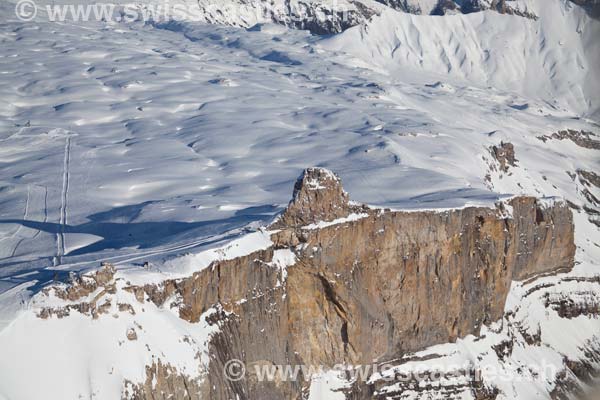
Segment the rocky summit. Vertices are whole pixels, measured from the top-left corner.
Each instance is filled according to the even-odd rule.
[[[299,227],[320,222],[329,222],[339,218],[345,218],[353,211],[357,211],[360,207],[350,206],[349,197],[342,187],[340,178],[330,171],[322,168],[308,168],[301,175],[294,186],[292,199],[279,220],[272,224],[271,228],[278,228]]]

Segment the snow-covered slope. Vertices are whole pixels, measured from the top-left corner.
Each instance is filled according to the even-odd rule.
[[[331,38],[328,48],[342,50],[354,55],[365,63],[402,79],[412,79],[412,75],[426,72],[434,79],[450,79],[471,85],[490,86],[544,101],[551,107],[597,116],[600,109],[600,79],[596,73],[600,60],[600,47],[595,44],[600,36],[600,22],[589,17],[582,8],[565,1],[530,1],[529,8],[539,16],[538,20],[502,15],[489,11],[479,13],[434,18],[387,11],[364,26],[356,27],[342,35]]]
[[[539,0],[338,0],[334,1],[320,0],[256,0],[252,1],[242,0],[175,0],[165,3],[158,0],[147,0],[142,2],[132,3],[145,10],[142,14],[160,18],[166,14],[193,21],[244,27],[248,28],[258,23],[272,22],[294,28],[308,30],[316,34],[332,34],[341,32],[351,27],[364,23],[375,15],[391,10],[417,15],[450,15],[475,13],[487,10],[502,14],[514,15],[535,20],[539,17],[535,12],[535,4]],[[589,13],[594,7],[584,7]]]
[[[124,378],[138,382],[152,357],[142,342],[165,354],[165,359],[182,368],[191,363],[186,345],[202,352],[209,328],[181,322],[167,309],[147,307],[117,320],[110,313],[95,320],[78,316],[60,320],[41,320],[35,316],[45,304],[38,292],[51,280],[65,280],[70,272],[97,267],[100,261],[113,261],[126,279],[155,280],[157,276],[172,277],[205,264],[206,250],[220,246],[270,221],[289,199],[289,185],[307,165],[327,166],[341,175],[354,198],[377,206],[397,208],[440,208],[489,203],[508,193],[563,197],[574,205],[579,265],[568,277],[597,277],[600,266],[597,220],[599,189],[592,178],[600,169],[597,147],[583,147],[567,135],[551,135],[565,129],[591,132],[587,139],[598,142],[599,79],[594,74],[600,64],[597,21],[565,1],[527,1],[540,17],[538,21],[488,12],[444,17],[413,16],[387,10],[363,27],[357,27],[331,39],[264,23],[249,30],[185,21],[175,23],[49,22],[22,23],[13,18],[14,3],[0,4],[0,294],[0,355],[0,390],[0,398],[69,398],[81,393],[84,397],[112,398]],[[548,352],[557,359],[589,336],[557,342],[554,314],[539,317],[539,299],[520,308],[533,310],[531,321],[549,329]],[[512,142],[518,161],[505,171],[500,168],[489,147]],[[580,318],[568,325],[569,332],[593,333],[597,320]],[[127,341],[126,332],[138,322],[149,335],[136,342]],[[562,294],[577,291],[572,284],[553,282]],[[246,27],[265,20],[260,18],[239,23],[210,19]],[[516,285],[513,294],[518,299],[529,286]],[[469,355],[471,339],[457,345]],[[191,335],[195,343],[170,343]],[[31,385],[31,377],[42,379],[49,384]],[[149,260],[151,271],[140,265]]]
[[[486,79],[484,67],[476,51],[464,52],[465,64],[475,64],[470,74],[445,74],[447,68],[436,51],[423,53],[424,67],[396,71],[395,58],[386,58],[390,44],[384,32],[362,37],[375,43],[372,58],[360,38],[364,28],[355,28],[329,41],[277,26],[263,25],[251,31],[185,22],[163,24],[10,22],[12,6],[4,4],[2,76],[1,188],[1,275],[5,289],[32,277],[14,278],[20,273],[60,264],[77,269],[105,260],[116,262],[147,260],[213,243],[217,234],[226,237],[247,224],[267,221],[288,201],[288,185],[306,165],[322,165],[338,172],[358,200],[390,207],[454,206],[495,196],[484,183],[488,165],[480,155],[488,155],[488,147],[503,140],[513,142],[531,186],[522,189],[504,180],[499,192],[557,195],[576,201],[575,188],[565,171],[598,170],[595,152],[536,139],[562,129],[595,130],[596,126],[579,118],[581,99],[570,95],[590,79],[588,72],[566,57],[550,86],[544,68],[526,68],[527,76],[519,76],[519,68],[497,64],[499,76],[515,70],[516,80],[534,86],[565,88],[567,95],[547,96],[542,91],[529,98],[526,90],[510,91],[468,83]],[[382,17],[397,22],[431,23],[428,32],[439,32],[446,24],[451,32],[468,17],[412,17],[394,13]],[[384,61],[384,73],[352,66],[359,60],[331,50],[336,46],[364,57],[363,66]],[[521,29],[521,17],[500,16],[486,27]],[[548,57],[565,47],[548,41]],[[527,57],[511,53],[517,66],[523,66]],[[467,18],[480,22],[493,16],[480,13]],[[398,47],[414,65],[409,46]],[[465,24],[464,30],[475,41],[478,33]],[[430,73],[436,64],[445,67],[434,76]],[[569,150],[568,156],[555,157],[556,152]],[[597,26],[585,19],[586,31]],[[582,43],[573,43],[573,52],[584,47]],[[39,278],[50,279],[54,274],[46,272]],[[563,17],[569,20],[576,11],[570,11]],[[535,155],[530,164],[523,155]]]

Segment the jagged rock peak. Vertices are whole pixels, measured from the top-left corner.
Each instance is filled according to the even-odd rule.
[[[331,171],[324,168],[306,168],[296,182],[294,188],[292,200],[280,218],[273,224],[274,228],[302,226],[323,221],[330,221],[348,216],[355,207],[350,204],[348,194],[343,190],[341,179]]]

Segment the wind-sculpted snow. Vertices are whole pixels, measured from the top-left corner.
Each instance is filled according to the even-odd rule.
[[[566,171],[598,170],[595,152],[534,139],[564,129],[598,131],[593,124],[577,118],[580,102],[563,97],[529,98],[525,94],[477,86],[424,71],[382,73],[355,65],[361,60],[331,50],[335,43],[275,25],[261,25],[249,30],[183,22],[158,24],[14,22],[11,6],[3,3],[1,79],[0,187],[0,272],[2,291],[32,280],[47,281],[58,273],[39,269],[61,263],[62,269],[80,269],[104,260],[120,263],[159,260],[166,255],[190,251],[239,234],[242,230],[270,220],[288,200],[287,185],[307,165],[326,166],[338,171],[357,200],[381,206],[404,208],[458,207],[467,203],[490,204],[503,192],[565,197],[576,204],[581,202]],[[489,172],[488,148],[503,141],[514,143],[520,165],[518,179],[496,180],[493,193],[484,178]],[[587,73],[571,61],[558,68],[554,83],[561,88],[569,82],[584,82]],[[347,43],[361,33],[367,42],[376,37],[359,27],[338,37],[344,50],[364,51],[364,42],[350,50]],[[439,65],[439,54],[423,52],[424,65]],[[545,73],[531,66],[525,79],[529,82]],[[478,62],[470,51],[463,53],[467,63]],[[439,17],[417,17],[413,22],[433,20],[442,21]],[[506,15],[506,28],[520,18]],[[557,43],[547,42],[546,47],[556,53]],[[403,16],[397,13],[383,17],[390,21]],[[466,76],[477,82],[477,70]],[[499,64],[497,74],[508,74]],[[33,270],[37,274],[17,277]]]
[[[560,1],[531,1],[529,7],[540,19],[534,20],[488,12],[435,18],[392,12],[385,12],[368,23],[329,40],[328,48],[345,51],[355,56],[371,67],[385,71],[396,77],[426,73],[434,79],[451,79],[457,82],[490,86],[521,94],[530,98],[544,99],[550,107],[591,115],[600,115],[600,80],[596,71],[600,61],[600,48],[594,44],[600,36],[600,22],[589,17],[582,8]],[[522,104],[525,110],[529,105]]]
[[[585,340],[596,340],[597,323],[584,315],[587,305],[570,309],[568,299],[595,297],[600,251],[597,227],[600,203],[597,112],[599,87],[593,72],[599,68],[598,24],[581,9],[558,1],[519,0],[540,18],[536,20],[490,12],[440,17],[408,15],[390,10],[338,36],[325,38],[267,23],[272,19],[210,20],[230,27],[183,20],[173,22],[48,22],[42,11],[34,23],[16,21],[13,3],[0,3],[0,343],[6,349],[31,348],[20,367],[27,371],[27,361],[43,357],[45,369],[66,367],[60,376],[78,383],[64,388],[91,395],[101,386],[106,398],[114,398],[122,378],[139,384],[147,374],[139,365],[154,361],[142,342],[167,355],[179,370],[195,367],[195,352],[202,353],[212,328],[203,325],[208,313],[195,325],[181,320],[169,309],[149,305],[133,307],[140,320],[115,301],[134,304],[135,295],[121,290],[103,316],[109,322],[100,329],[93,318],[75,313],[67,325],[60,319],[40,320],[34,312],[41,291],[49,282],[68,281],[69,272],[97,267],[101,261],[111,261],[124,276],[119,285],[179,278],[227,255],[227,245],[245,250],[265,248],[258,227],[272,221],[288,202],[290,184],[306,166],[322,166],[338,172],[355,200],[393,209],[442,209],[492,205],[497,199],[519,194],[564,198],[573,211],[575,223],[576,265],[571,274],[542,282],[555,285],[548,295],[516,307],[532,283],[513,288],[506,311],[517,310],[510,322],[530,321],[523,337],[534,335],[540,324],[551,359],[561,361],[565,353],[584,359],[577,347]],[[0,372],[17,393],[21,388],[44,390],[50,374],[37,387],[12,367],[11,374]],[[466,340],[445,349],[462,349],[465,359],[473,345],[488,356],[495,341]],[[536,357],[543,348],[517,340],[521,350],[507,364]],[[59,341],[73,343],[56,361],[51,347]],[[519,329],[502,328],[487,335],[499,340]],[[113,361],[123,362],[123,376],[109,376]],[[511,148],[509,163],[493,150]],[[195,342],[169,342],[185,335],[195,337]],[[569,340],[558,340],[568,321]],[[96,373],[111,381],[88,381]],[[131,358],[130,347],[141,357],[138,364]],[[575,278],[592,282],[576,286]],[[4,381],[0,383],[0,397],[5,396]],[[113,321],[112,312],[124,314]]]

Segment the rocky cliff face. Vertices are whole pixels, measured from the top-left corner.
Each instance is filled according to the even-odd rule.
[[[222,328],[211,340],[209,373],[202,391],[214,399],[260,399],[300,398],[307,389],[308,382],[260,382],[250,374],[247,379],[233,382],[223,377],[223,368],[230,359],[241,359],[246,366],[265,364],[319,365],[332,366],[339,363],[360,364],[388,361],[435,344],[450,342],[470,334],[478,335],[482,325],[501,319],[511,282],[569,270],[573,265],[574,252],[572,215],[567,205],[520,196],[499,204],[494,208],[470,207],[456,210],[407,212],[373,209],[350,203],[339,179],[329,171],[313,168],[305,171],[295,185],[293,199],[285,212],[272,226],[273,247],[227,261],[220,261],[188,278],[164,281],[160,284],[127,287],[141,303],[151,302],[160,307],[175,307],[182,319],[196,323],[207,309],[217,306],[223,311],[213,317]],[[149,369],[155,376],[175,376],[171,370],[160,372],[160,365]],[[151,397],[148,383],[136,387],[136,392]],[[360,389],[356,395],[368,398],[373,394]]]
[[[205,325],[212,331],[206,342],[208,361],[201,364],[201,350],[197,350],[198,367],[179,370],[166,355],[157,354],[145,368],[145,379],[124,382],[122,398],[185,399],[304,399],[311,382],[301,371],[297,379],[259,380],[254,367],[267,365],[309,365],[330,368],[337,364],[362,365],[405,362],[415,352],[437,344],[451,343],[468,335],[479,335],[482,328],[505,318],[511,335],[521,335],[527,344],[540,344],[540,332],[523,327],[523,318],[506,319],[505,306],[511,284],[570,270],[574,262],[573,214],[565,203],[520,196],[497,203],[493,208],[473,207],[443,211],[396,211],[370,208],[350,201],[337,176],[325,169],[309,168],[296,181],[292,200],[283,214],[264,233],[271,237],[269,245],[235,257],[221,258],[187,276],[138,285],[120,277],[118,271],[108,264],[95,273],[72,277],[71,284],[47,288],[42,292],[48,298],[37,314],[43,321],[83,316],[99,322],[114,318],[132,320],[118,344],[144,342],[149,332],[136,318],[150,309],[173,313],[190,326]],[[599,300],[592,289],[578,292],[572,296],[537,292],[552,285],[542,285],[523,295],[539,294],[540,302],[566,319],[597,314]],[[369,385],[361,381],[346,389],[348,398],[357,399],[380,398],[386,391],[400,395],[408,388],[373,379]],[[442,395],[468,390],[480,398],[494,398],[495,392],[470,382],[448,388]],[[248,372],[242,380],[229,380],[223,370],[232,359],[242,360]],[[502,358],[515,344],[509,339],[490,345]],[[201,343],[191,335],[176,339],[197,349]],[[597,354],[595,344],[590,344],[589,354]],[[403,380],[402,385],[419,383]]]

